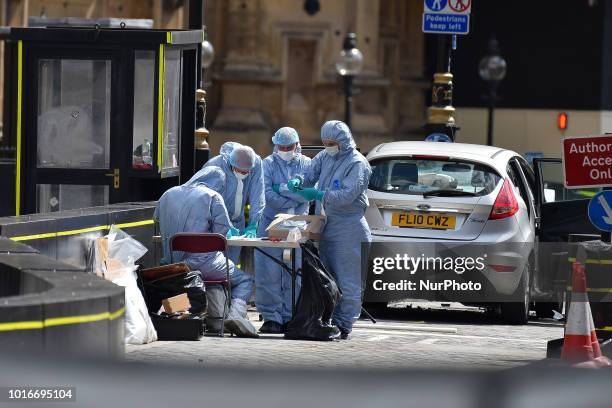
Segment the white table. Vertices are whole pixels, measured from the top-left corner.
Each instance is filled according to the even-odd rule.
[[[300,248],[300,244],[297,242],[291,242],[283,240],[279,241],[272,241],[268,239],[258,238],[252,238],[234,237],[227,240],[228,246],[248,247],[263,248],[277,248],[292,249],[296,249]]]

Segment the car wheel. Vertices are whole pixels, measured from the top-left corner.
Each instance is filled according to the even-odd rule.
[[[506,302],[501,304],[501,314],[502,318],[507,324],[518,325],[522,325],[527,324],[529,315],[530,295],[529,289],[530,271],[529,263],[528,262],[523,271],[521,279],[517,288],[511,299],[522,299],[522,301],[514,302]]]

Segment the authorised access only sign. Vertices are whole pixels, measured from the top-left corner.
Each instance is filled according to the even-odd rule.
[[[563,143],[564,180],[566,188],[608,187],[612,185],[612,135],[605,135],[603,136],[577,137],[564,138]]]

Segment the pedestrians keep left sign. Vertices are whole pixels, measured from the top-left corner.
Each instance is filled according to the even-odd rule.
[[[424,0],[425,13],[437,13],[448,14],[452,13],[459,14],[470,14],[471,10],[472,0]]]
[[[423,24],[422,29],[424,33],[449,34],[469,34],[469,24],[471,8],[471,0],[424,0],[424,5]]]
[[[612,231],[612,191],[601,191],[594,196],[591,200],[588,207],[588,215],[591,222],[596,228],[602,231],[608,232]]]

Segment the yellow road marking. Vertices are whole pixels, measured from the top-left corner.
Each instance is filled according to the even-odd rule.
[[[92,232],[99,231],[109,230],[111,227],[111,225],[100,225],[102,226],[97,226],[80,229],[63,231],[54,232],[48,233],[36,234],[24,236],[10,237],[11,240],[16,241],[25,241],[39,239],[50,238],[62,236],[78,235],[79,234]],[[115,224],[116,227],[122,229],[135,227],[154,224],[154,219],[146,220],[125,223]]]
[[[608,259],[601,259],[603,260],[595,259],[587,259],[586,262],[588,264],[595,264],[612,265],[612,260]],[[571,263],[577,262],[575,257],[570,257],[572,258],[568,258],[568,261]]]
[[[36,321],[28,321],[16,322],[0,323],[0,332],[7,331],[41,329],[45,327],[52,327],[73,324],[79,324],[107,320],[114,320],[125,314],[125,307],[124,307],[114,312],[104,312],[95,314],[61,317],[49,318],[44,320]]]
[[[612,288],[587,288],[587,292],[594,293],[612,293]],[[566,289],[568,291],[572,291],[572,286],[567,286]]]

